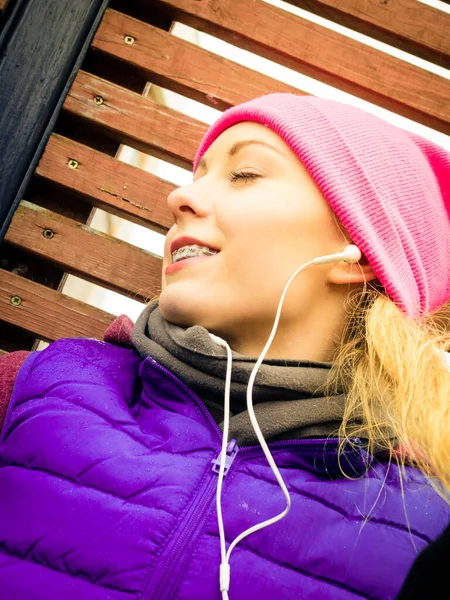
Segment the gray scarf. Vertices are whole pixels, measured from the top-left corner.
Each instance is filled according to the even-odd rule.
[[[336,435],[343,416],[345,398],[342,394],[331,397],[324,397],[324,386],[330,367],[329,363],[272,359],[266,359],[259,369],[253,390],[253,400],[256,417],[266,440],[295,439],[313,437],[326,437]],[[137,320],[132,333],[133,345],[142,356],[150,356],[169,370],[199,396],[220,427],[224,414],[224,394],[227,359],[226,350],[212,341],[206,329],[200,326],[194,326],[184,329],[165,320],[159,310],[158,302],[153,302],[145,308]],[[256,359],[232,352],[233,359],[231,397],[230,438],[235,438],[241,446],[255,444],[257,439],[250,422],[246,406],[246,389],[250,374]]]

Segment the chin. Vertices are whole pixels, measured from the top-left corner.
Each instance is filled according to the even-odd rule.
[[[159,298],[159,307],[162,317],[169,322],[184,327],[188,327],[199,324],[201,320],[200,316],[194,306],[190,303],[183,302],[180,297],[170,293],[167,293],[167,290],[163,290]]]

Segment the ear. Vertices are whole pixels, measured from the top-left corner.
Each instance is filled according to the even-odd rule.
[[[335,264],[329,272],[327,278],[327,282],[338,285],[347,284],[352,284],[361,283],[374,280],[377,277],[364,255],[359,263],[348,263],[344,261]]]

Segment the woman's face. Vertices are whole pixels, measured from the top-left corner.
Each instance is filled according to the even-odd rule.
[[[282,290],[291,275],[299,266],[317,256],[341,251],[346,246],[346,241],[326,200],[295,154],[275,132],[259,123],[242,122],[226,130],[209,148],[195,173],[193,182],[172,192],[167,200],[176,222],[167,235],[164,254],[160,306],[163,317],[180,326],[202,325],[212,332],[223,337],[237,350],[244,336],[267,336],[271,329]],[[333,291],[326,274],[332,266],[310,267],[296,277],[285,300],[280,327],[299,327]],[[173,263],[172,252],[180,246],[206,247],[217,253],[205,253]]]

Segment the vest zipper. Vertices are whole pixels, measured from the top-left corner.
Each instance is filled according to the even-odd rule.
[[[197,495],[184,518],[182,529],[169,545],[159,559],[163,566],[157,579],[148,587],[143,595],[143,599],[156,600],[170,599],[174,586],[179,583],[174,573],[184,567],[187,559],[180,561],[186,547],[198,530],[199,526],[207,519],[209,506],[216,495],[218,464],[220,465],[220,454],[211,461],[211,466],[207,473],[208,480],[201,491]],[[239,449],[236,441],[232,440],[228,445],[227,450],[226,466],[224,476],[226,476],[230,469]]]
[[[156,580],[150,582],[142,596],[142,600],[170,600],[173,589],[178,581],[174,574],[177,570],[180,571],[185,565],[187,559],[180,563],[179,559],[182,555],[187,545],[192,539],[201,524],[207,517],[207,511],[208,507],[215,496],[220,460],[220,452],[217,457],[211,460],[212,465],[206,473],[207,481],[192,503],[185,517],[185,522],[180,532],[176,534],[163,553],[158,562],[162,567]],[[154,367],[164,373],[171,379],[178,384],[200,409],[206,420],[217,435],[220,443],[222,438],[222,432],[199,397],[187,386],[172,373],[151,357],[148,357]],[[238,452],[245,455],[250,454],[256,451],[262,452],[260,445],[245,446],[239,449],[236,440],[232,440],[228,443],[227,450],[226,466],[224,476],[228,473]],[[289,447],[322,443],[335,443],[339,442],[338,438],[323,438],[319,439],[283,440],[267,443],[270,450],[285,446]],[[165,587],[169,584],[169,588]]]
[[[208,479],[207,484],[192,503],[182,525],[182,532],[181,530],[163,554],[158,560],[160,565],[159,576],[146,591],[142,598],[150,600],[161,600],[164,598],[170,599],[173,587],[177,582],[174,573],[181,568],[184,567],[185,561],[180,564],[179,560],[187,544],[195,533],[200,521],[204,519],[206,511],[214,496],[216,477]]]
[[[187,545],[193,538],[208,517],[208,510],[216,494],[217,482],[217,476],[219,471],[221,452],[217,457],[211,460],[211,466],[206,474],[207,482],[192,502],[181,529],[176,535],[158,560],[161,566],[157,579],[153,581],[142,596],[143,600],[170,600],[175,586],[179,581],[175,573],[183,569],[189,557],[180,561]],[[229,473],[238,452],[247,455],[257,451],[262,452],[260,446],[250,446],[239,448],[236,440],[231,440],[227,446],[227,453],[224,474],[224,478]],[[274,449],[278,447],[289,447],[330,441],[330,437],[321,439],[297,440],[272,442],[270,446]]]

